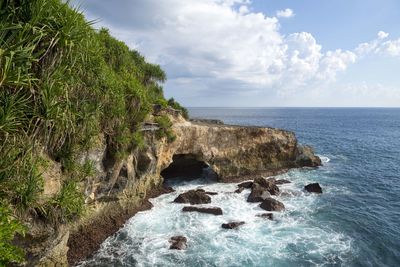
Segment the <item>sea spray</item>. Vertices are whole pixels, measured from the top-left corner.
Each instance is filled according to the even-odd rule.
[[[176,191],[151,200],[154,207],[150,210],[139,213],[128,221],[122,229],[103,243],[100,249],[92,259],[81,264],[81,266],[277,266],[338,265],[345,264],[350,254],[352,240],[343,234],[323,225],[315,223],[314,218],[321,209],[330,208],[320,199],[336,190],[328,188],[321,196],[307,193],[302,190],[305,184],[315,181],[319,181],[324,185],[323,170],[293,170],[288,173],[278,176],[277,179],[289,179],[292,183],[279,186],[282,192],[290,192],[276,198],[284,203],[286,207],[285,212],[275,212],[273,221],[255,216],[266,211],[258,207],[258,203],[247,203],[246,199],[250,191],[247,189],[239,194],[233,192],[238,188],[236,184],[215,183],[202,179],[187,181],[176,181],[172,183]],[[182,213],[181,209],[185,204],[172,203],[173,199],[181,193],[198,188],[219,193],[210,197],[213,203],[199,206],[216,206],[222,208],[224,214],[220,216],[197,213]],[[184,251],[169,250],[169,238],[175,235],[182,235],[188,238],[188,249]],[[230,221],[245,221],[244,225],[234,230],[221,229],[221,224]]]

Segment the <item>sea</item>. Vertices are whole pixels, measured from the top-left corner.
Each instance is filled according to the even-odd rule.
[[[137,214],[128,221],[125,226],[103,243],[100,250],[90,259],[79,265],[84,266],[283,266],[400,266],[400,109],[380,108],[189,108],[191,118],[218,119],[228,124],[276,127],[294,131],[300,143],[312,145],[322,160],[323,166],[316,169],[296,169],[276,177],[292,181],[279,187],[284,191],[293,192],[291,196],[278,196],[277,199],[283,202],[286,208],[285,212],[275,212],[273,221],[255,216],[263,212],[256,203],[245,202],[249,191],[243,191],[240,195],[232,192],[238,187],[234,184],[223,184],[204,178],[192,180],[179,179],[171,183],[176,191],[150,200],[154,208]],[[196,188],[217,192],[209,205],[221,207],[225,214],[217,216],[192,212],[181,213],[183,204],[171,203],[178,194]],[[182,235],[188,238],[188,249],[183,251],[170,250],[168,240],[173,235]],[[304,184],[319,182],[324,192],[320,195],[303,192]],[[230,221],[245,221],[244,225],[234,230],[221,229],[221,224]]]

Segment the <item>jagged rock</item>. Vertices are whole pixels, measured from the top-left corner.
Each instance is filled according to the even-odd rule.
[[[171,244],[169,248],[169,249],[182,250],[188,249],[187,248],[187,238],[183,236],[174,236],[170,238],[169,241]]]
[[[245,181],[247,182],[243,182],[237,185],[240,189],[240,187],[248,189],[252,187],[253,183],[253,181]]]
[[[270,197],[270,193],[268,191],[265,187],[263,187],[257,183],[254,183],[252,186],[251,192],[248,197],[247,200],[247,202],[261,202],[268,197]]]
[[[275,183],[277,183],[276,182],[275,178],[270,178],[266,179],[262,177],[257,177],[259,178],[254,179],[254,184],[258,184],[262,187],[266,189],[271,195],[278,195],[280,190],[279,189]]]
[[[290,183],[291,183],[291,181],[284,179],[278,179],[280,180],[276,180],[275,183],[277,185],[285,184]]]
[[[240,193],[246,188],[242,187],[239,187],[238,189],[233,192],[237,193]]]
[[[273,220],[273,213],[263,213],[261,214],[257,214],[256,216],[261,218],[270,219],[268,220]]]
[[[205,191],[201,189],[199,190],[190,190],[186,192],[179,195],[174,201],[176,203],[189,203],[192,205],[198,204],[202,204],[211,203],[211,198],[204,192]]]
[[[319,184],[320,183],[312,183],[307,185],[303,188],[307,191],[313,193],[317,193],[321,194],[322,193],[322,189]]]
[[[223,213],[221,208],[217,207],[208,207],[210,208],[199,207],[187,206],[182,209],[183,212],[197,212],[210,214],[217,215],[222,215]]]
[[[241,222],[235,222],[223,223],[221,226],[222,228],[227,229],[236,229],[240,226],[246,223],[243,221],[239,221]]]
[[[304,166],[310,167],[314,167],[321,166],[322,164],[321,159],[317,156],[315,155],[312,147],[310,146],[304,145],[306,146],[298,146],[298,151],[296,159],[297,164],[302,167],[306,167]]]
[[[268,196],[259,206],[263,209],[269,211],[281,211],[285,209],[285,207],[283,203],[273,198],[269,197]]]

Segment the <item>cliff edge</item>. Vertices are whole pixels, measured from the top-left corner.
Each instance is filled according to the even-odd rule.
[[[164,111],[172,122],[173,140],[157,135],[160,127],[151,117],[143,126],[145,146],[141,148],[136,148],[121,160],[110,157],[105,140],[100,138],[97,146],[81,156],[82,163],[89,160],[95,165],[96,173],[81,185],[85,198],[86,214],[78,221],[69,225],[58,226],[49,230],[47,224],[35,224],[28,235],[29,241],[25,245],[34,266],[58,266],[73,265],[93,254],[104,240],[115,232],[132,216],[138,211],[151,208],[148,199],[169,191],[163,187],[164,179],[175,176],[192,174],[207,167],[212,170],[217,180],[224,182],[235,182],[263,175],[268,176],[283,172],[291,168],[306,167],[315,167],[321,165],[320,159],[315,155],[310,147],[299,145],[294,133],[280,129],[256,127],[243,127],[199,120],[191,121],[184,119],[178,112]],[[45,192],[56,192],[60,177],[54,174],[59,173],[55,164],[51,175],[45,176]]]

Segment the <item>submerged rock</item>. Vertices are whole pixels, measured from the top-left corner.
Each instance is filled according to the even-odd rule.
[[[256,216],[261,218],[270,219],[268,220],[273,220],[273,213],[263,213],[261,214],[257,214]]]
[[[221,208],[217,207],[212,207],[208,208],[200,207],[187,206],[182,209],[183,212],[197,212],[210,214],[217,215],[222,215],[223,213]]]
[[[277,185],[285,184],[290,183],[291,183],[291,181],[284,179],[278,179],[280,180],[276,180],[275,183]]]
[[[235,222],[223,223],[221,226],[222,228],[227,229],[236,229],[240,226],[246,223],[243,221],[239,221],[241,222]]]
[[[190,203],[191,205],[200,204],[204,204],[211,203],[211,199],[209,195],[207,195],[205,191],[203,189],[200,189],[196,190],[190,190],[186,192],[179,195],[174,201],[176,203]]]
[[[313,193],[317,193],[321,194],[322,193],[322,189],[319,184],[320,183],[312,183],[307,185],[303,188],[307,191]]]
[[[243,182],[237,185],[239,188],[246,188],[248,189],[252,187],[253,183],[252,181],[245,181],[247,182]]]
[[[283,211],[285,208],[284,204],[281,202],[273,198],[269,197],[268,196],[259,206],[263,209],[269,211]]]
[[[217,195],[218,193],[217,192],[213,192],[205,191],[204,193],[208,195]]]
[[[171,244],[169,248],[169,249],[182,250],[188,249],[187,248],[187,238],[183,236],[174,236],[170,238],[169,241]]]
[[[254,183],[252,187],[251,192],[248,197],[247,200],[247,202],[261,202],[268,197],[270,197],[270,193],[268,191],[265,187],[263,187],[257,183]]]
[[[246,188],[242,187],[239,187],[238,189],[233,192],[237,193],[240,193]]]

